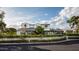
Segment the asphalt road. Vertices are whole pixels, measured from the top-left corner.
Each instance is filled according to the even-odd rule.
[[[67,45],[52,45],[40,46],[34,46],[41,49],[46,49],[52,51],[79,51],[79,44],[71,44]]]
[[[34,46],[41,49],[46,49],[52,51],[79,51],[79,40],[71,40],[73,41],[69,41],[56,44],[48,45],[42,46],[44,45],[40,46]]]
[[[54,45],[45,45],[33,46],[0,46],[0,51],[79,51],[79,44],[78,43],[76,44],[66,44],[62,45],[64,44]]]

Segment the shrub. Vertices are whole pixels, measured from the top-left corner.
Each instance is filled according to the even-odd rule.
[[[45,40],[30,40],[30,42],[49,42],[58,41],[65,40],[65,38],[59,38],[61,39],[57,39]]]
[[[44,34],[36,35],[2,35],[1,33],[0,38],[20,38],[33,37],[58,37],[62,36],[60,37],[65,36],[61,34],[51,35],[42,35]]]
[[[78,39],[79,39],[79,36],[68,36],[69,39],[75,39],[73,40]]]
[[[79,34],[65,34],[68,36],[79,36]]]
[[[7,41],[0,41],[0,43],[27,43],[29,41],[27,40],[11,40]]]

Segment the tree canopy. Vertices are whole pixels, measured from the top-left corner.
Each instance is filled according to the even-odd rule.
[[[1,11],[0,16],[1,22],[3,20],[5,12],[3,11]]]
[[[5,31],[6,24],[4,22],[0,21],[0,29],[1,31]]]
[[[43,34],[44,32],[44,28],[40,27],[42,26],[37,26],[35,30],[35,33],[38,34]]]
[[[67,22],[69,23],[71,28],[74,28],[76,25],[76,30],[78,30],[79,28],[79,16],[72,16]]]
[[[0,31],[3,31],[1,32],[5,31],[6,23],[5,25],[5,21],[4,23],[3,20],[5,12],[3,11],[1,11],[0,16]]]
[[[16,32],[16,29],[14,28],[6,28],[6,32]]]

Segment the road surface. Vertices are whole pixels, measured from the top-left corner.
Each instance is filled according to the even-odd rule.
[[[79,51],[79,44],[72,44],[68,45],[52,45],[40,46],[34,46],[41,49],[46,49],[52,51]]]
[[[69,41],[63,41],[56,43],[41,43],[43,44],[39,43],[35,43],[37,44],[33,43],[28,44],[26,43],[21,43],[23,44],[17,43],[18,44],[14,43],[16,44],[9,43],[11,44],[6,43],[8,44],[3,43],[5,44],[0,44],[0,51],[79,51],[79,40],[71,40],[73,41],[69,40],[71,41],[67,40]]]

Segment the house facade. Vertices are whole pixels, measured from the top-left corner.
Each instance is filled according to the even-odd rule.
[[[62,34],[63,32],[63,30],[57,29],[51,29],[49,28],[50,24],[33,24],[23,23],[22,25],[21,23],[21,28],[18,29],[17,32],[18,35],[23,34],[27,34],[25,35],[29,34],[33,34],[35,30],[36,27],[38,26],[42,26],[44,29],[44,34],[49,35],[58,34]]]

